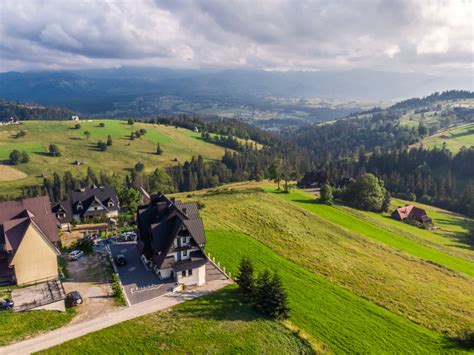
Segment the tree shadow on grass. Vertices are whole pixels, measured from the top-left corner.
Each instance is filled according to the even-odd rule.
[[[245,304],[242,300],[239,294],[239,290],[235,287],[227,287],[217,292],[188,302],[175,308],[176,312],[187,317],[209,319],[220,321],[252,321],[266,318],[255,312],[250,305]]]
[[[52,155],[48,152],[33,152],[33,154],[34,154],[47,157],[52,157]]]

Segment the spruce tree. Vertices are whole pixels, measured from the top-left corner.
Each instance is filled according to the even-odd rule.
[[[113,143],[111,135],[108,135],[107,142],[107,144],[106,142],[107,146],[112,146]]]
[[[254,306],[256,311],[264,315],[270,315],[270,301],[269,303],[271,297],[269,293],[269,287],[272,279],[269,270],[264,270],[257,278],[254,296]]]
[[[272,318],[278,320],[284,319],[288,318],[290,309],[289,308],[287,295],[280,278],[278,274],[275,272],[269,284],[267,293],[270,298],[267,302],[268,304],[268,315]]]
[[[254,273],[254,269],[253,264],[248,257],[244,257],[241,261],[239,268],[239,273],[238,273],[236,281],[239,287],[246,302],[252,302],[255,286]]]
[[[160,143],[157,143],[157,147],[156,152],[157,155],[162,155],[163,151],[160,146]]]

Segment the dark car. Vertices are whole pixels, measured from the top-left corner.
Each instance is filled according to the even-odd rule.
[[[117,266],[123,266],[127,264],[127,261],[125,257],[123,256],[125,255],[119,254],[121,255],[117,255],[114,260],[115,260],[115,262]]]
[[[8,299],[7,299],[3,301],[0,301],[0,310],[9,310],[13,308],[14,306],[14,302]]]
[[[78,291],[73,291],[66,295],[66,306],[68,307],[72,307],[77,306],[83,303],[82,297]]]

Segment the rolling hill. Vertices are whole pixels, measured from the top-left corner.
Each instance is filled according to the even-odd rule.
[[[19,187],[41,183],[43,174],[50,176],[54,172],[62,173],[69,170],[75,175],[85,175],[88,167],[92,168],[96,171],[123,173],[134,166],[138,162],[144,163],[146,171],[151,171],[157,167],[167,167],[191,159],[193,155],[202,155],[205,160],[220,160],[224,153],[224,148],[200,140],[200,134],[185,129],[169,126],[138,123],[129,126],[126,121],[110,120],[90,120],[81,122],[67,121],[26,121],[20,125],[0,126],[0,171],[3,177],[0,182],[0,191],[4,193],[19,194]],[[14,149],[27,152],[30,157],[30,162],[14,166],[8,165],[8,159],[10,152]],[[106,141],[108,134],[112,136],[113,144],[104,152],[97,150],[97,144],[98,140]],[[48,155],[48,148],[51,143],[57,144],[62,154],[59,158]],[[147,133],[138,139],[130,140],[130,134],[140,129],[146,129]],[[158,142],[163,150],[163,155],[156,155],[156,148]],[[16,133],[23,129],[27,134],[20,138],[16,138]],[[84,165],[75,165],[74,160],[84,160]],[[80,129],[73,128],[77,122],[81,125]],[[88,139],[84,134],[87,130],[91,134]],[[104,123],[105,127],[100,127],[98,123]]]
[[[355,352],[364,353],[420,353],[463,352],[462,348],[454,340],[474,331],[474,290],[472,244],[460,238],[473,226],[473,220],[438,209],[429,210],[440,230],[428,231],[390,220],[384,215],[376,215],[337,205],[326,206],[316,203],[313,196],[301,190],[294,190],[289,194],[277,193],[269,183],[242,183],[209,190],[177,195],[181,199],[198,200],[200,204],[208,241],[207,251],[235,275],[241,258],[249,255],[258,271],[268,268],[279,273],[287,290],[292,311],[288,320],[308,336],[312,344],[333,353]],[[53,354],[71,346],[80,346],[82,352],[92,351],[98,341],[105,347],[114,348],[120,334],[126,334],[137,326],[132,321],[116,327],[80,338],[52,350]],[[158,339],[161,327],[160,315],[151,315],[156,318],[155,326],[140,343]],[[223,351],[235,350],[230,342],[229,348],[221,348],[221,342],[216,338],[216,346]],[[195,315],[195,321],[205,322],[206,312]],[[178,330],[182,325],[182,318],[175,319]],[[226,327],[225,316],[220,327]],[[149,324],[150,319],[143,319],[144,324]]]

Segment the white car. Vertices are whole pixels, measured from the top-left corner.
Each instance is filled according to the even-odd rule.
[[[75,261],[82,257],[84,254],[84,252],[80,250],[74,250],[68,254],[68,260],[73,261]]]

